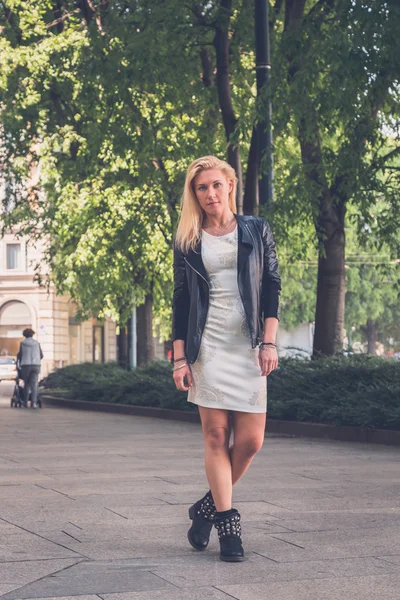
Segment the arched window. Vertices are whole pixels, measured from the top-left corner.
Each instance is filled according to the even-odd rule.
[[[0,307],[0,354],[7,355],[16,356],[19,348],[19,342],[23,339],[22,332],[26,327],[32,327],[32,318],[31,313],[28,307],[24,302],[18,301],[10,301]]]
[[[29,309],[27,305],[20,301],[12,301],[4,304],[0,309],[0,326],[26,326],[24,327],[32,326],[31,321],[31,314]]]

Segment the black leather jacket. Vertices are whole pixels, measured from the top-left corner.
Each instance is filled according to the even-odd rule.
[[[262,338],[264,319],[271,317],[279,318],[279,299],[281,286],[275,249],[275,245],[269,224],[260,217],[236,215],[238,223],[238,286],[250,330],[252,347],[255,348]],[[190,364],[195,362],[199,352],[203,331],[206,323],[209,301],[209,285],[208,276],[201,255],[201,242],[186,254],[175,247],[174,254],[173,334],[173,340],[185,340],[185,354]]]

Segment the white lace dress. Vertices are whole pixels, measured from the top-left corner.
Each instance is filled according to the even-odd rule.
[[[213,236],[203,230],[202,237],[202,259],[209,276],[210,288],[209,309],[198,358],[191,367],[194,383],[188,394],[188,401],[206,407],[253,413],[264,413],[267,408],[267,387],[266,377],[261,375],[261,370],[258,361],[258,348],[252,349],[248,326],[238,287],[237,274],[238,233],[237,227],[234,231],[223,236]]]

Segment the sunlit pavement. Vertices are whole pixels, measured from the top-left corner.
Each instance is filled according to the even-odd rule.
[[[243,538],[247,561],[237,564],[222,563],[218,557],[218,541],[214,530],[208,550],[198,553],[187,543],[188,507],[208,489],[203,470],[203,444],[200,425],[140,417],[49,408],[38,410],[9,408],[13,383],[0,383],[0,595],[2,600],[42,598],[88,600],[201,600],[205,599],[272,600],[380,600],[399,599],[400,579],[400,448],[269,436],[249,471],[234,489],[234,505],[242,514]]]

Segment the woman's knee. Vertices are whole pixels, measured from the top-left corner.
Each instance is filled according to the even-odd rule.
[[[264,440],[264,436],[252,436],[242,438],[238,440],[234,440],[234,446],[238,452],[249,457],[251,457],[258,453],[261,449],[263,445]]]
[[[222,450],[223,449],[227,449],[229,444],[229,437],[230,433],[229,429],[223,426],[215,426],[207,429],[204,433],[205,443],[208,448],[214,451]]]

